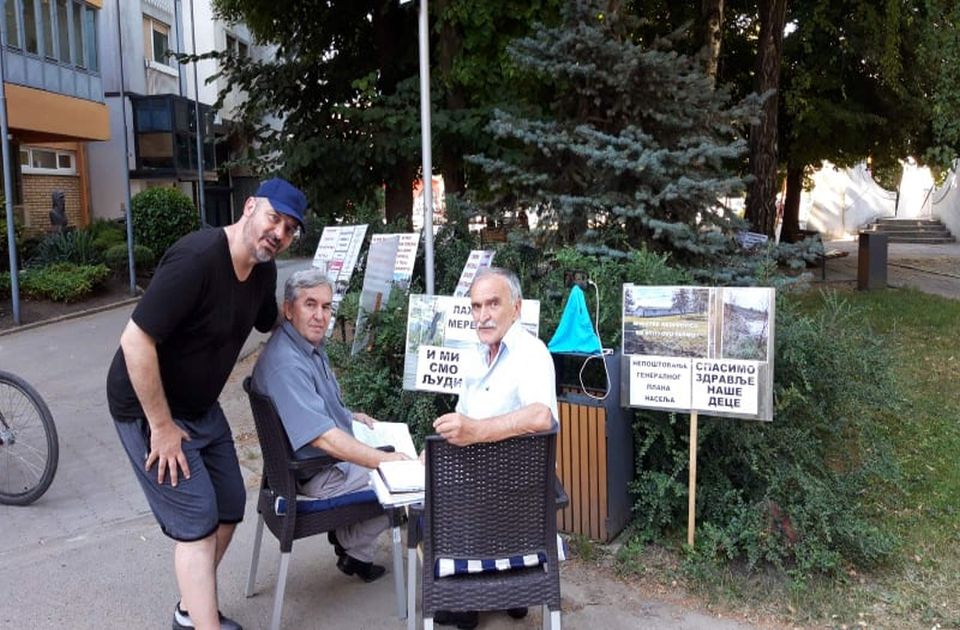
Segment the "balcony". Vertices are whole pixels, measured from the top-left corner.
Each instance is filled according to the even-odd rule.
[[[194,101],[174,94],[151,95],[147,96],[130,94],[133,111],[136,167],[129,175],[135,179],[173,179],[183,181],[194,181],[198,180],[197,137]],[[212,121],[213,114],[210,106],[200,103],[200,119],[202,126],[204,180],[217,180]]]
[[[26,53],[19,49],[6,47],[3,52],[5,67],[5,82],[104,104],[104,93],[100,74],[77,66],[42,57],[35,54]]]

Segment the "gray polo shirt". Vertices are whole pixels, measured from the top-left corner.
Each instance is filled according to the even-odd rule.
[[[253,371],[253,385],[256,390],[271,397],[279,413],[292,448],[298,457],[316,454],[318,450],[308,445],[316,438],[335,427],[352,435],[352,412],[344,405],[338,384],[323,345],[316,347],[298,333],[289,321],[284,321],[281,327],[275,331],[259,356]]]

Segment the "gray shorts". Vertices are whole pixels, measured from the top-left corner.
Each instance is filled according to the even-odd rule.
[[[182,442],[182,448],[191,473],[190,479],[180,478],[176,487],[171,486],[168,475],[161,485],[157,483],[157,464],[146,470],[144,464],[150,449],[150,427],[145,419],[130,421],[114,421],[119,436],[150,507],[163,532],[173,539],[184,542],[200,540],[214,533],[220,524],[238,523],[243,519],[246,495],[230,427],[220,407],[217,403],[203,416],[194,420],[173,419],[175,423],[191,435],[191,440]]]

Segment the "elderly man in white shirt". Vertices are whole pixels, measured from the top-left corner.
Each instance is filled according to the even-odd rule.
[[[464,385],[455,412],[443,415],[434,421],[434,429],[450,443],[460,446],[483,442],[495,442],[519,435],[550,430],[558,421],[554,364],[550,354],[543,342],[525,330],[520,322],[522,297],[520,285],[516,275],[506,269],[491,267],[479,271],[470,289],[472,313],[480,343],[476,354],[464,373]],[[478,623],[478,613],[438,611],[434,621],[439,625],[455,625],[462,630],[474,629]],[[526,608],[507,610],[511,617],[520,618],[526,615]]]

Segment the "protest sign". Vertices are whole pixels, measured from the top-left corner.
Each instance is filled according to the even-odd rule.
[[[329,226],[325,227],[316,251],[312,266],[323,271],[334,286],[332,313],[327,331],[327,336],[332,332],[338,308],[349,286],[350,280],[356,265],[367,228],[366,224],[351,226]]]
[[[408,286],[413,274],[420,238],[419,231],[410,233],[386,234],[376,234],[371,237],[371,245],[386,239],[398,239],[398,244],[393,280],[396,283],[405,287]]]
[[[482,268],[491,266],[496,251],[490,250],[472,250],[469,255],[456,287],[453,294],[456,297],[468,296],[471,285],[478,270]]]
[[[409,300],[403,389],[441,392],[446,393],[458,393],[461,386],[465,363],[479,354],[476,326],[473,320],[469,297],[411,295]],[[538,335],[540,303],[534,300],[523,300],[521,307],[521,325],[534,335]]]
[[[389,298],[395,275],[396,260],[398,256],[399,239],[394,238],[372,240],[368,251],[364,279],[359,300],[357,319],[352,347],[352,353],[356,355],[367,343],[369,336],[366,326],[367,314],[380,310]]]
[[[673,286],[641,286],[624,284],[623,301],[623,355],[629,358],[629,377],[624,385],[631,406],[673,410],[700,411],[714,415],[764,420],[772,420],[773,335],[775,292],[771,287],[730,287],[716,288]]]

